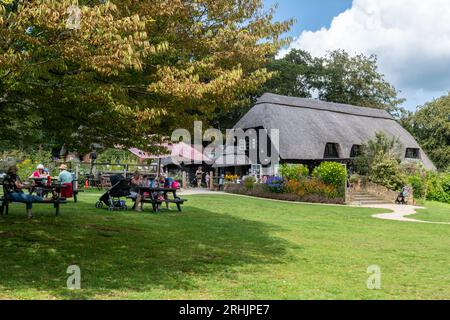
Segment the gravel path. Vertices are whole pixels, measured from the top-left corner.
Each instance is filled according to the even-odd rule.
[[[366,205],[362,207],[384,209],[388,209],[393,211],[392,213],[378,214],[372,216],[379,219],[407,222],[423,223],[432,224],[439,224],[450,225],[450,223],[442,222],[438,222],[426,221],[409,218],[407,216],[415,214],[417,209],[425,209],[422,207],[412,206],[408,205],[386,204],[381,204],[377,205]]]

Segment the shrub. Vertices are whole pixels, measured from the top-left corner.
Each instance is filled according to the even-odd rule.
[[[54,171],[55,164],[51,162],[52,159],[51,152],[43,149],[39,147],[35,150],[29,153],[29,154],[22,151],[12,151],[11,154],[15,154],[15,160],[17,163],[18,170],[18,174],[22,180],[25,180],[35,171],[38,164],[44,164],[45,167],[49,168],[51,172]]]
[[[402,147],[399,138],[392,137],[388,137],[385,133],[381,132],[377,132],[374,138],[368,141],[361,149],[361,154],[354,159],[354,163],[356,167],[356,171],[361,174],[365,175],[369,174],[372,167],[376,162],[375,159],[376,155],[381,154],[385,155],[388,154],[394,155],[396,158],[400,160],[400,155]]]
[[[256,184],[254,188],[250,190],[246,189],[242,184],[230,184],[226,186],[225,191],[231,193],[235,194],[239,194],[257,197],[264,198],[280,200],[289,201],[307,202],[316,203],[341,204],[343,204],[343,198],[328,198],[319,195],[309,194],[302,196],[292,193],[275,193],[269,191],[266,185]]]
[[[309,170],[306,166],[301,164],[291,165],[287,164],[283,164],[280,168],[280,174],[284,179],[289,180],[294,180],[299,181],[309,175]]]
[[[441,175],[441,181],[442,187],[447,195],[450,196],[450,172],[449,172]]]
[[[300,197],[315,196],[322,197],[328,199],[334,199],[339,198],[339,193],[336,187],[332,185],[327,184],[317,179],[306,179],[299,181],[291,180],[285,183],[285,188],[286,192],[294,194]]]
[[[402,189],[406,184],[407,179],[406,175],[402,172],[401,168],[400,163],[396,156],[392,154],[379,153],[375,157],[373,163],[371,167],[369,176],[371,181],[378,184],[382,185],[391,190],[398,191]]]
[[[408,179],[408,183],[413,189],[415,198],[424,198],[426,197],[427,189],[427,183],[426,178],[418,174],[407,177],[409,178]]]
[[[312,179],[310,180],[306,180],[305,186],[305,190],[306,194],[309,194],[316,195],[331,199],[337,198],[339,197],[339,193],[337,188],[333,185],[324,183],[324,182],[316,179]]]
[[[431,172],[428,174],[427,185],[428,191],[427,196],[427,200],[433,201],[437,201],[441,202],[450,203],[450,194],[448,194],[444,189],[448,186],[446,185],[447,181],[442,181],[447,179],[445,178],[440,177],[437,173]]]
[[[361,176],[358,174],[352,174],[349,178],[349,182],[352,183],[357,183],[361,180]]]
[[[302,196],[304,195],[304,193],[302,194],[301,192],[302,184],[300,181],[294,180],[290,180],[285,183],[285,192],[287,193],[296,194]]]
[[[238,175],[230,174],[226,174],[225,176],[225,180],[228,181],[232,182],[237,180],[238,178],[239,180],[239,176]]]
[[[25,159],[25,160],[17,164],[18,172],[18,174],[23,181],[25,181],[33,172],[36,168],[36,166],[31,159]]]
[[[277,176],[268,178],[266,183],[266,187],[268,188],[268,190],[274,193],[282,193],[285,191],[284,186],[284,179],[280,177]]]
[[[426,174],[426,169],[423,164],[422,162],[413,161],[409,161],[407,160],[401,163],[401,170],[409,176],[419,175],[423,175]]]
[[[256,179],[255,177],[251,176],[247,177],[246,177],[243,182],[244,182],[244,185],[247,190],[250,190],[254,188],[255,187]]]
[[[132,164],[138,164],[139,162],[139,158],[129,151],[125,149],[113,148],[109,148],[100,152],[97,156],[97,162],[100,163],[106,163],[117,164],[121,163]],[[120,167],[118,168],[122,168],[124,167]]]
[[[346,181],[347,173],[345,167],[338,163],[334,162],[324,162],[314,169],[313,173],[313,177],[319,179],[325,183],[331,185],[335,187],[339,190],[343,189]]]

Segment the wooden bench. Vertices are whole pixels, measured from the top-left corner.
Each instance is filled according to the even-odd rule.
[[[60,199],[56,200],[47,201],[39,202],[30,202],[33,204],[51,204],[54,206],[55,210],[55,216],[58,216],[59,214],[60,205],[62,204],[66,204],[68,202],[64,199]],[[9,200],[7,199],[3,196],[0,200],[0,216],[4,216],[8,215],[9,211],[9,204],[14,202],[14,201]],[[25,202],[15,202],[16,203],[24,203],[25,205]]]
[[[188,200],[180,198],[176,195],[177,189],[167,188],[159,188],[139,187],[139,192],[142,197],[141,203],[148,203],[152,204],[153,211],[156,212],[160,211],[161,204],[165,202],[167,206],[171,203],[175,203],[179,212],[182,212],[181,205]],[[160,200],[153,196],[155,193],[159,193],[164,192],[164,200]],[[173,198],[171,199],[167,197],[168,192],[173,194]],[[145,194],[149,194],[149,196],[144,196]]]
[[[23,203],[25,204],[27,202],[18,201],[20,202],[13,201],[7,197],[7,192],[3,183],[3,181],[0,181],[0,185],[3,185],[3,194],[0,198],[0,216],[4,216],[8,215],[9,211],[9,204],[12,203]],[[30,202],[33,204],[50,204],[54,206],[55,210],[55,216],[59,215],[60,204],[66,204],[67,200],[62,198],[60,199],[40,202]]]
[[[141,202],[144,203],[148,203],[152,204],[153,210],[153,211],[157,212],[161,210],[160,209],[161,204],[165,203],[167,204],[172,203],[176,204],[178,211],[180,212],[182,211],[181,206],[187,200],[179,198],[175,199],[171,199],[161,200],[153,199],[150,197],[142,199]]]

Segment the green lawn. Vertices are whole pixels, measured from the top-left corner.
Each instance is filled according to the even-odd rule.
[[[202,299],[450,299],[450,226],[421,224],[379,220],[370,217],[381,210],[346,207],[293,204],[225,195],[190,196],[183,213],[165,212],[160,214],[127,212],[120,213],[94,209],[98,194],[86,193],[80,195],[81,203],[64,205],[60,218],[53,217],[53,209],[46,206],[35,206],[35,219],[27,221],[23,205],[14,205],[8,217],[0,220],[0,298],[36,298]],[[74,264],[81,266],[82,290],[72,291],[66,289],[67,267]],[[368,290],[366,286],[369,265],[380,265],[382,273],[382,290]]]
[[[417,210],[417,214],[410,216],[413,218],[426,221],[441,222],[450,222],[450,205],[442,203],[436,202],[426,202],[424,206],[426,209]]]

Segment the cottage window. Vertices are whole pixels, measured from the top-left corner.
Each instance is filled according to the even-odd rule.
[[[405,158],[410,159],[419,159],[420,157],[420,150],[417,148],[407,148]]]
[[[354,158],[360,156],[362,152],[362,146],[360,145],[353,145],[351,150],[350,157],[350,158]]]
[[[241,139],[240,138],[238,147],[239,151],[246,151],[247,149],[247,144],[246,139]]]
[[[325,149],[324,156],[325,160],[327,158],[339,158],[339,154],[338,149],[339,147],[337,143],[327,143]]]

